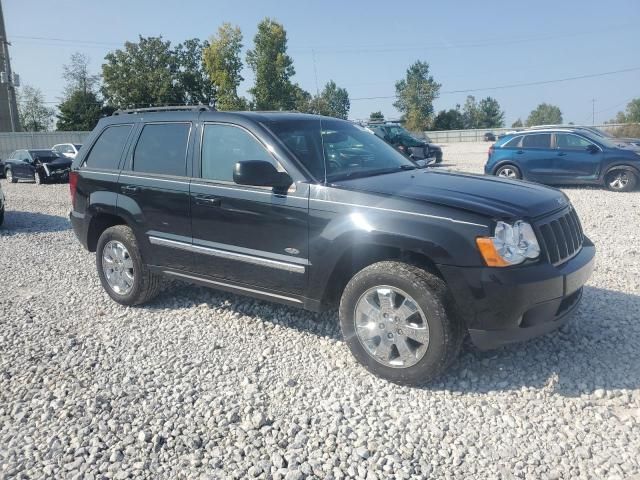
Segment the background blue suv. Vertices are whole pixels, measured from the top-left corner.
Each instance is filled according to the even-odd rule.
[[[515,132],[500,139],[490,149],[484,173],[510,178],[524,179],[546,184],[586,184],[605,185],[610,189],[616,191],[632,191],[640,180],[640,150],[622,147],[614,143],[610,139],[598,136],[587,130],[586,129],[550,129]]]

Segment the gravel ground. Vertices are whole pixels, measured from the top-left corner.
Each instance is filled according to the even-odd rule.
[[[0,231],[0,477],[9,478],[308,478],[459,478],[606,479],[640,478],[640,192],[617,194],[594,188],[565,188],[580,215],[586,231],[598,248],[597,267],[573,321],[562,330],[527,343],[483,354],[468,346],[446,376],[425,388],[401,387],[373,377],[357,364],[340,338],[335,311],[321,315],[173,282],[156,301],[143,308],[126,308],[113,303],[100,287],[92,255],[82,250],[66,220],[68,185],[9,184],[1,181],[8,200],[5,225]],[[481,172],[488,144],[446,144],[445,163],[452,168]]]

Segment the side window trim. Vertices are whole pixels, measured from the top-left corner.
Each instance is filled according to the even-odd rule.
[[[135,123],[122,123],[120,124],[113,124],[107,125],[96,135],[82,161],[78,168],[87,168],[105,171],[120,171],[122,159],[130,144],[132,132],[135,130]],[[87,166],[87,161],[90,157],[93,150],[98,141],[109,128],[118,127],[122,127],[127,126],[131,127],[124,144],[120,157],[116,163],[115,168],[105,169],[106,168]]]
[[[127,150],[127,154],[123,163],[121,170],[132,173],[135,176],[157,176],[167,178],[188,178],[192,175],[191,171],[190,152],[193,141],[194,122],[190,120],[160,121],[146,121],[142,120],[136,129],[131,144]],[[155,172],[134,171],[135,155],[137,147],[143,133],[144,129],[147,125],[166,125],[168,124],[180,124],[189,125],[189,132],[187,138],[185,154],[185,175],[179,175],[163,174]]]
[[[193,178],[198,181],[228,186],[230,185],[243,188],[248,187],[244,185],[239,185],[232,181],[228,181],[219,179],[211,179],[203,178],[202,173],[202,165],[203,157],[202,152],[204,145],[204,134],[205,130],[208,125],[215,125],[228,126],[238,128],[248,134],[259,144],[272,159],[275,167],[279,166],[282,172],[289,173],[282,164],[276,157],[272,151],[252,132],[244,126],[229,122],[215,121],[203,121],[200,126],[199,142],[197,154],[193,155],[196,165],[194,167]],[[271,187],[249,187],[249,189],[267,190],[271,191]]]

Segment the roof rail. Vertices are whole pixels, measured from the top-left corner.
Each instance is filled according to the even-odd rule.
[[[141,108],[125,109],[118,110],[113,113],[114,116],[118,115],[129,114],[143,113],[156,112],[179,111],[215,111],[215,108],[210,106],[204,105],[182,105],[178,106],[162,106]]]

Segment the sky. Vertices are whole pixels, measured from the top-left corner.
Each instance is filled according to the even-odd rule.
[[[313,94],[331,79],[348,90],[351,100],[350,119],[366,119],[372,111],[381,110],[388,119],[400,117],[394,106],[395,82],[403,77],[408,67],[417,60],[428,61],[433,78],[442,85],[440,97],[433,103],[436,110],[453,108],[471,94],[478,99],[490,96],[497,99],[505,112],[507,126],[518,118],[524,119],[542,101],[560,106],[564,121],[585,124],[598,123],[609,120],[633,98],[640,96],[640,0],[583,0],[519,2],[509,1],[430,1],[326,0],[315,2],[300,0],[222,0],[169,2],[165,0],[2,0],[13,70],[20,75],[22,83],[38,87],[52,106],[59,102],[64,85],[63,66],[76,51],[89,55],[93,72],[99,73],[105,54],[141,36],[161,36],[175,44],[190,38],[208,39],[224,21],[240,26],[244,36],[244,51],[251,47],[259,21],[268,16],[282,23],[287,31],[289,52],[294,61],[296,73],[293,80]],[[630,71],[557,82],[523,86],[517,84],[535,83],[635,69]],[[240,94],[252,86],[253,73],[245,67]]]

